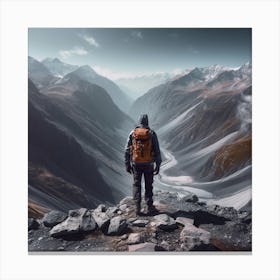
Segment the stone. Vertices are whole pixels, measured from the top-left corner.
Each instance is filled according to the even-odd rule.
[[[207,208],[208,211],[213,214],[218,216],[219,217],[226,218],[224,219],[231,220],[238,219],[238,212],[235,208],[231,207],[221,207],[223,206],[212,204],[214,205],[209,205]]]
[[[110,218],[114,217],[117,212],[118,212],[119,208],[117,207],[108,207],[107,211],[106,209],[106,213]]]
[[[127,204],[128,205],[134,205],[135,204],[133,198],[129,196],[128,196],[124,198],[119,202],[119,205]]]
[[[156,245],[154,243],[148,242],[144,242],[146,243],[142,243],[131,245],[128,246],[128,251],[131,252],[151,252],[155,251],[155,249]]]
[[[93,211],[86,211],[82,218],[82,220],[80,226],[80,231],[85,231],[83,232],[91,231],[95,230],[97,227],[97,225],[94,219],[93,215]]]
[[[176,223],[184,226],[187,224],[192,224],[192,225],[194,224],[194,220],[189,218],[183,217],[177,217],[176,219]]]
[[[113,218],[112,218],[109,225],[107,233],[109,235],[120,235],[124,234],[128,226],[126,219],[125,219],[121,217],[117,216]]]
[[[98,206],[95,210],[98,212],[106,212],[107,209],[105,205],[103,204],[102,204],[98,205]]]
[[[211,233],[203,229],[195,227],[195,226],[190,224],[186,224],[180,234],[180,240],[183,244],[186,249],[190,251],[193,250],[198,250],[204,246],[202,245],[209,245],[210,243]]]
[[[127,204],[121,204],[119,208],[120,210],[124,212],[124,210],[125,212],[127,208]]]
[[[125,240],[129,237],[128,236],[127,234],[123,234],[120,238],[121,240]]]
[[[156,246],[155,250],[158,251],[170,251],[174,248],[171,248],[171,247],[167,241],[163,240],[160,244]]]
[[[51,229],[50,234],[53,237],[62,237],[72,235],[83,232],[91,231],[95,229],[96,228],[96,224],[94,219],[92,216],[92,212],[84,208],[79,208],[81,209],[71,210],[69,212],[68,218],[62,222],[63,223],[58,224]]]
[[[132,222],[133,227],[134,226],[141,227],[145,227],[149,222],[149,220],[142,220],[138,219]]]
[[[214,246],[223,251],[252,251],[252,231],[251,224],[248,224],[237,221],[230,221],[222,225],[204,224],[199,227],[206,230],[211,233],[211,242]]]
[[[177,228],[178,227],[174,219],[166,214],[161,214],[154,216],[154,218],[155,226],[159,229],[167,231],[173,230]]]
[[[35,230],[39,228],[40,226],[40,224],[36,219],[32,218],[28,218],[28,230]]]
[[[98,226],[102,231],[106,231],[108,227],[110,222],[110,218],[106,212],[103,211],[101,211],[105,209],[101,207],[97,207],[96,209],[92,211],[92,214],[94,219]]]
[[[132,233],[130,234],[129,234],[127,242],[129,245],[136,244],[143,242],[143,238],[141,234],[142,233]]]
[[[61,211],[59,211],[53,210],[44,215],[42,221],[44,225],[44,226],[49,227],[53,227],[58,224],[62,222],[67,218],[67,214]]]
[[[190,194],[185,195],[179,199],[181,203],[182,202],[189,202],[194,203],[198,202],[199,199],[198,198],[195,194],[190,193]]]

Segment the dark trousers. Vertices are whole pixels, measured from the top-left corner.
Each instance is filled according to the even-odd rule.
[[[153,179],[154,165],[152,164],[133,164],[132,169],[133,167],[133,175],[134,179],[133,190],[133,198],[137,206],[141,204],[141,183],[142,175],[144,175],[145,185],[145,200],[148,206],[152,206],[153,204]]]

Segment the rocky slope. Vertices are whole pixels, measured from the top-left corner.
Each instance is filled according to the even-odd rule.
[[[30,80],[29,83],[29,112],[28,116],[29,128],[28,154],[29,164],[29,200],[45,208],[61,210],[67,210],[78,207],[93,207],[102,202],[114,203],[126,194],[129,184],[124,176],[125,172],[122,167],[123,152],[123,144],[132,123],[130,119],[120,111],[103,88],[80,79],[76,76],[56,86],[56,91],[49,92],[46,86],[42,94]]]
[[[170,186],[181,186],[182,192],[185,188],[192,187],[197,189],[200,194],[202,189],[215,196],[225,196],[240,192],[251,187],[251,169],[252,165],[251,142],[251,121],[252,93],[251,78],[252,72],[250,63],[247,63],[236,69],[231,69],[218,65],[202,68],[196,68],[184,75],[175,78],[166,83],[152,89],[135,101],[130,111],[131,116],[135,118],[143,111],[149,114],[151,126],[157,132],[165,156],[172,155],[175,160],[165,170],[161,182]]]
[[[118,251],[141,252],[167,251],[172,252],[197,251],[252,251],[251,231],[252,225],[251,213],[247,211],[238,211],[233,208],[214,205],[208,206],[202,202],[193,194],[182,196],[175,193],[158,191],[155,195],[155,204],[157,211],[152,215],[145,214],[145,206],[141,216],[136,216],[134,204],[131,197],[125,197],[116,206],[100,205],[94,209],[79,208],[68,212],[51,211],[40,217],[41,218],[29,216],[28,225],[28,244],[29,252],[55,251],[78,252],[84,251],[93,252],[114,252]]]

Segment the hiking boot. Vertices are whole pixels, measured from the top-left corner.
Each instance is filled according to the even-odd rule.
[[[152,206],[148,206],[148,210],[147,214],[152,215],[158,213],[158,211],[155,207],[154,205],[150,205]]]

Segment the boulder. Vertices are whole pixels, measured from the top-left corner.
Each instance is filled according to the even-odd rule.
[[[210,241],[211,233],[203,229],[195,227],[195,226],[190,224],[186,224],[180,234],[180,240],[183,244],[183,248],[189,251],[192,250],[199,250],[203,248],[204,247],[203,245],[210,245]]]
[[[148,242],[144,242],[146,243],[142,243],[131,245],[128,246],[128,251],[131,252],[151,252],[155,251],[155,249],[156,245],[154,243]]]
[[[136,244],[143,242],[143,235],[142,237],[141,233],[132,233],[130,234],[129,234],[127,242],[129,245]]]
[[[44,225],[44,226],[49,227],[53,227],[58,224],[62,222],[67,218],[67,214],[63,212],[59,211],[53,210],[44,215],[42,221]]]
[[[125,204],[131,206],[131,205],[135,205],[135,203],[132,197],[128,196],[124,198],[119,202],[119,205],[121,205]]]
[[[98,205],[98,206],[95,210],[98,212],[106,212],[107,209],[105,205],[103,204],[102,204]]]
[[[220,225],[206,224],[200,225],[200,228],[207,230],[211,233],[211,243],[216,247],[223,251],[252,251],[252,233],[251,224],[242,223],[238,221],[230,221],[225,223],[225,225]]]
[[[32,218],[28,218],[28,230],[35,230],[39,228],[40,226],[40,224],[36,219]]]
[[[91,212],[92,211],[90,211],[84,208],[79,209],[75,210],[70,210],[69,213],[68,218],[62,222],[63,223],[58,224],[51,229],[50,234],[53,237],[62,237],[72,235],[74,235],[78,233],[90,231],[94,230],[96,228],[96,224]]]
[[[110,222],[110,216],[105,212],[106,210],[107,209],[102,206],[99,205],[96,209],[92,211],[92,215],[99,228],[103,231],[106,231]]]
[[[176,223],[184,226],[187,224],[191,224],[192,225],[194,224],[194,220],[189,218],[183,217],[177,217],[176,219]]]
[[[185,196],[179,198],[179,201],[182,202],[191,202],[193,203],[198,202],[199,199],[198,198],[195,194],[191,193],[190,194],[184,195]]]
[[[177,225],[174,219],[166,214],[161,214],[154,216],[154,222],[157,229],[166,230],[164,231],[169,231],[173,230],[177,228]]]
[[[112,218],[109,225],[107,233],[109,235],[120,235],[124,234],[128,226],[126,219],[123,218],[119,216],[115,216],[117,217]]]
[[[115,216],[117,213],[119,209],[118,207],[108,207],[107,211],[106,209],[106,214],[111,218]]]
[[[88,211],[85,212],[81,221],[80,227],[80,231],[85,231],[83,232],[91,231],[95,230],[97,227],[97,225],[94,219],[93,215],[93,211],[88,210]]]
[[[215,215],[219,217],[226,218],[224,219],[231,220],[238,219],[238,212],[235,208],[231,207],[224,207],[219,205],[215,205],[209,205],[207,208],[208,212]]]
[[[145,227],[149,222],[149,220],[142,220],[138,219],[132,222],[133,227],[134,226],[141,227]]]

